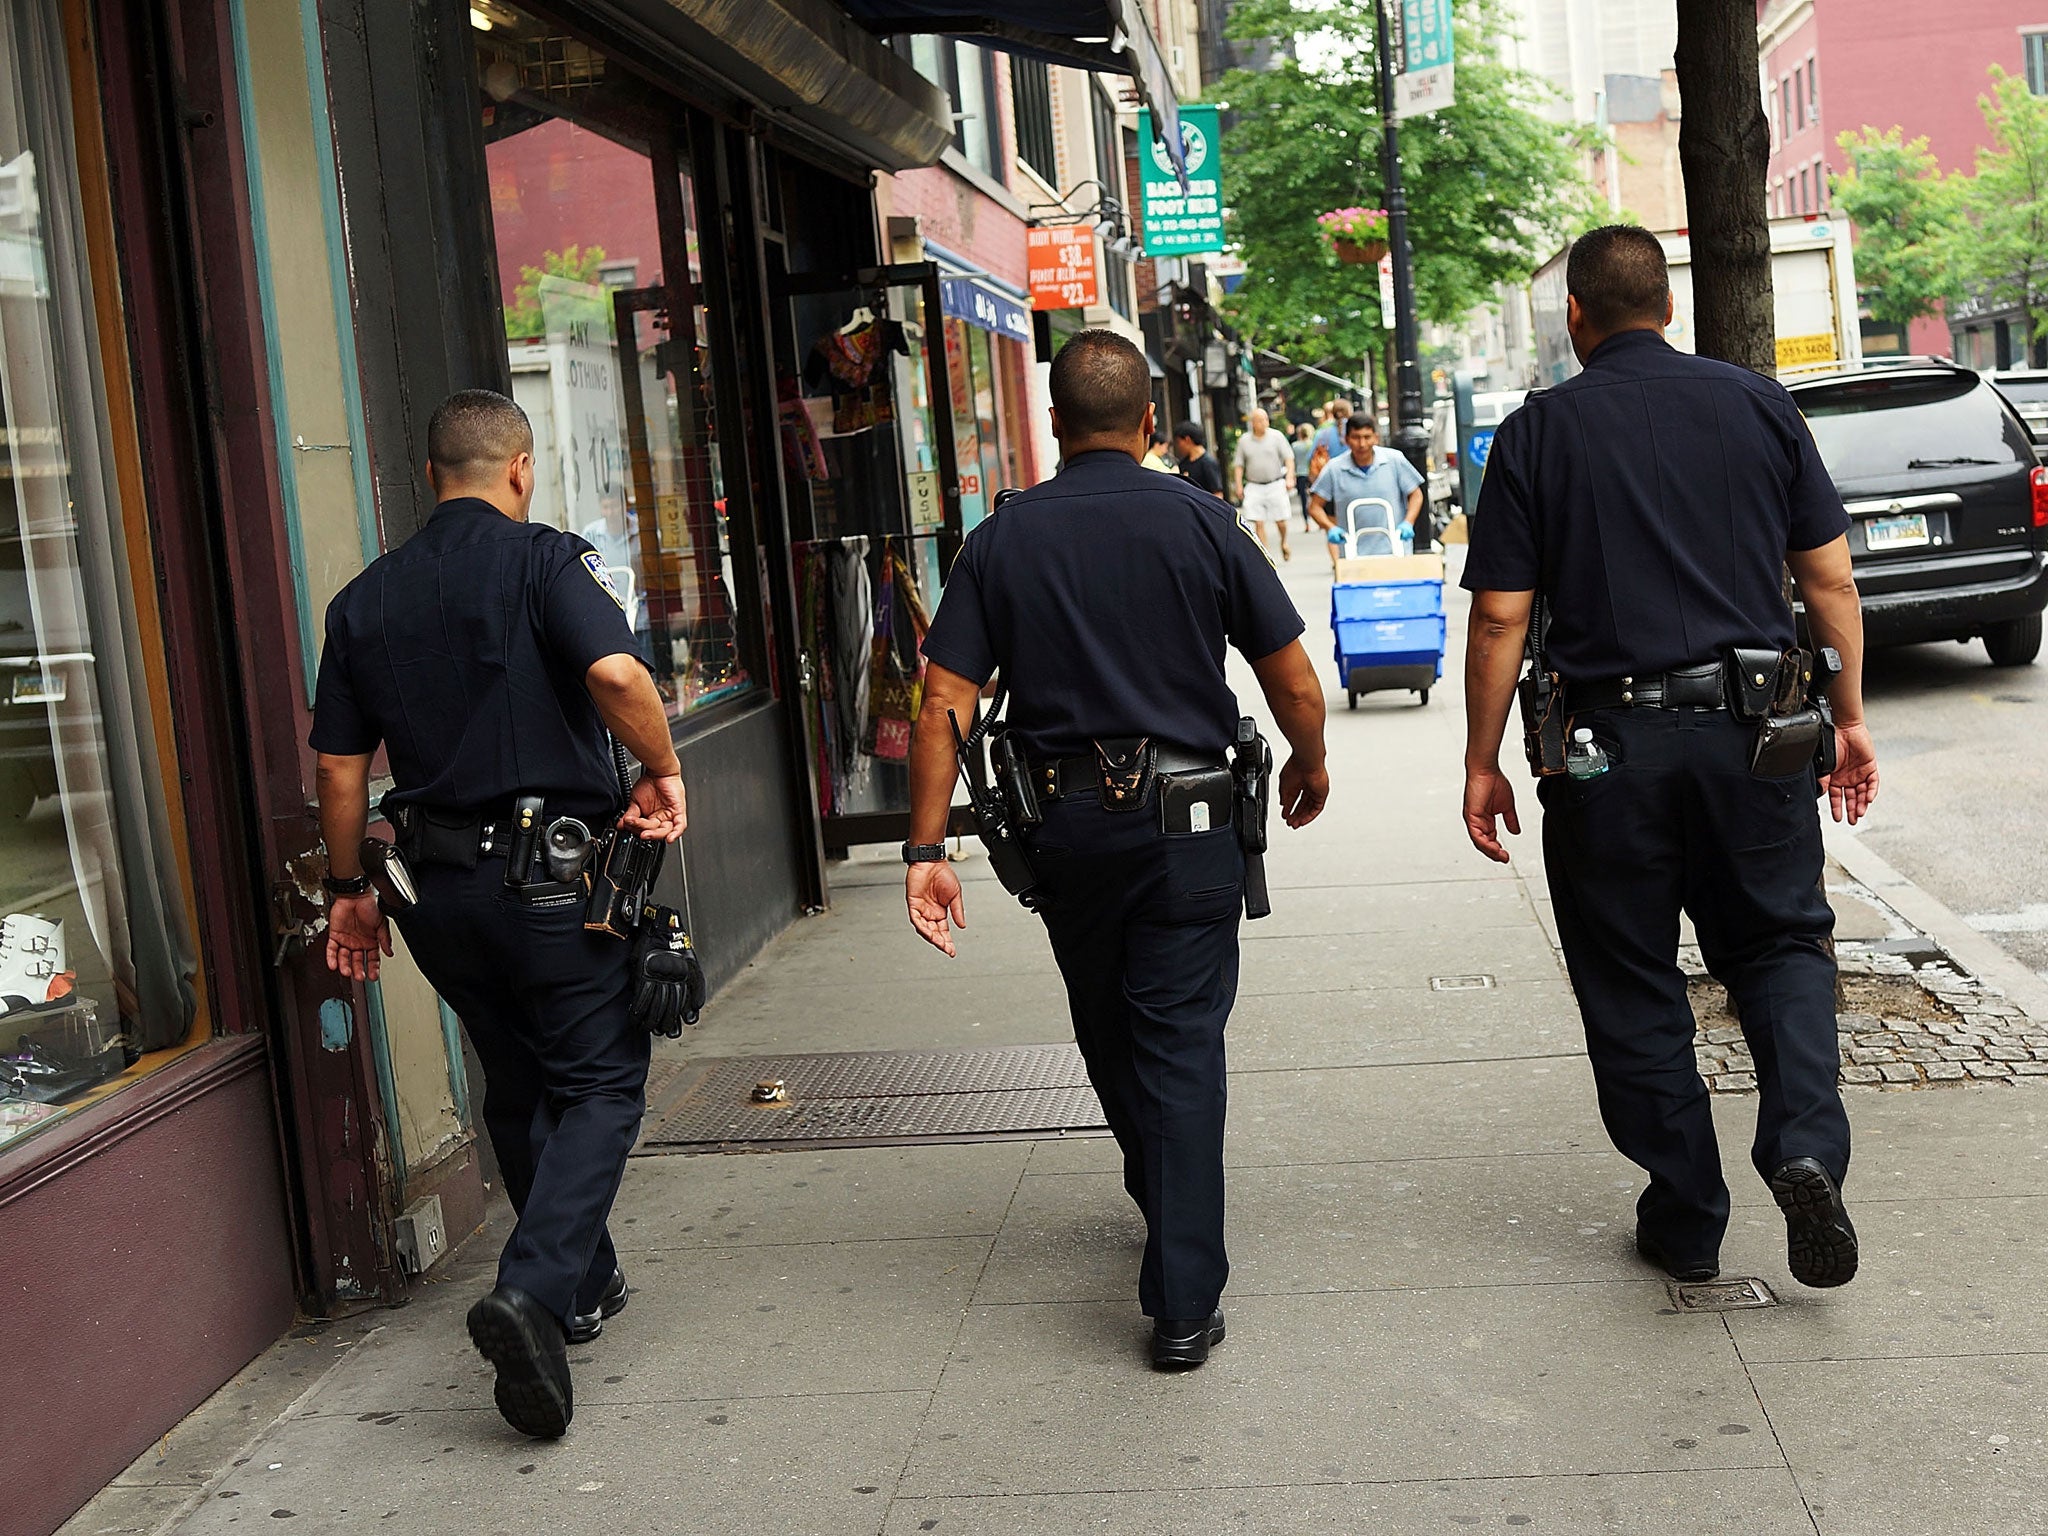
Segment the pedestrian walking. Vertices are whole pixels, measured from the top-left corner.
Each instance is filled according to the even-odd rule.
[[[1281,559],[1291,560],[1288,535],[1294,479],[1294,454],[1286,436],[1272,428],[1267,410],[1255,408],[1249,416],[1249,430],[1238,439],[1232,463],[1233,488],[1247,523],[1255,530],[1263,547],[1271,548],[1272,536],[1276,532]]]
[[[1231,805],[1225,761],[1240,715],[1224,671],[1227,645],[1246,655],[1291,753],[1279,776],[1278,803],[1291,828],[1313,821],[1326,799],[1323,690],[1299,638],[1304,624],[1270,563],[1224,504],[1192,485],[1176,486],[1138,468],[1151,420],[1147,361],[1128,339],[1100,329],[1067,340],[1050,367],[1052,424],[1064,461],[1053,480],[1019,493],[968,536],[924,645],[928,679],[912,752],[907,904],[915,931],[949,956],[964,918],[961,887],[942,846],[957,774],[951,720],[967,725],[994,675],[1010,699],[1009,744],[1019,747],[1041,821],[1022,836],[1036,881],[1036,903],[1066,984],[1077,1044],[1123,1155],[1124,1185],[1147,1222],[1139,1302],[1153,1322],[1152,1363],[1163,1370],[1201,1365],[1225,1331],[1219,1302],[1229,1269],[1223,1236],[1224,1027],[1235,997],[1248,808]]]
[[[590,1341],[629,1296],[606,1221],[642,1116],[650,1050],[648,1024],[635,1015],[633,947],[585,927],[584,886],[553,876],[545,855],[560,825],[672,841],[686,826],[685,794],[665,712],[602,556],[583,537],[525,521],[535,485],[532,432],[522,409],[490,390],[465,390],[444,401],[428,423],[428,475],[438,502],[425,526],[346,585],[328,607],[310,743],[318,755],[319,814],[329,859],[327,964],[348,978],[373,982],[392,949],[387,917],[362,865],[372,754],[385,745],[395,789],[383,799],[413,886],[414,904],[394,915],[423,974],[458,1013],[487,1077],[483,1117],[517,1219],[500,1259],[495,1288],[469,1312],[470,1336],[496,1370],[496,1403],[512,1427],[539,1438],[563,1434],[574,1412],[566,1343]],[[623,794],[610,737],[645,764],[629,796]]]
[[[1182,477],[1221,500],[1226,500],[1223,471],[1213,455],[1207,451],[1205,431],[1199,423],[1190,420],[1181,422],[1174,430],[1174,445],[1179,461],[1178,468]]]
[[[1325,465],[1310,491],[1309,517],[1329,534],[1326,543],[1334,570],[1342,551],[1340,521],[1354,502],[1362,498],[1379,499],[1395,510],[1396,525],[1414,526],[1423,504],[1425,479],[1401,453],[1379,446],[1376,426],[1371,417],[1360,411],[1347,417],[1346,453]]]
[[[1313,522],[1309,514],[1309,492],[1314,479],[1309,470],[1314,451],[1312,427],[1306,423],[1296,424],[1290,447],[1294,465],[1294,485],[1304,532],[1313,529]]]
[[[1171,474],[1179,474],[1179,463],[1164,432],[1154,430],[1150,437],[1148,449],[1141,462],[1145,468]]]
[[[1787,1218],[1789,1269],[1806,1286],[1840,1286],[1856,1274],[1859,1245],[1843,1201],[1851,1132],[1839,1090],[1831,912],[1823,890],[1818,794],[1851,824],[1868,812],[1879,781],[1861,696],[1862,627],[1842,503],[1791,397],[1772,379],[1674,350],[1662,336],[1673,307],[1662,245],[1641,228],[1610,226],[1580,237],[1567,256],[1568,330],[1585,372],[1529,399],[1501,424],[1491,451],[1463,582],[1472,592],[1464,817],[1474,846],[1505,863],[1497,825],[1519,832],[1514,796],[1497,753],[1527,642],[1537,658],[1524,698],[1536,732],[1546,869],[1562,946],[1583,1019],[1603,1120],[1617,1148],[1649,1174],[1637,1208],[1636,1246],[1645,1259],[1681,1281],[1715,1276],[1730,1209],[1707,1091],[1694,1065],[1695,1021],[1676,955],[1681,910],[1692,917],[1705,962],[1736,1008],[1760,1086],[1752,1162]],[[1831,728],[1807,710],[1828,658],[1799,651],[1780,577],[1789,564],[1814,641],[1839,656]]]
[[[1355,413],[1351,401],[1341,397],[1331,401],[1324,424],[1318,428],[1313,441],[1313,451],[1321,455],[1324,461],[1342,456],[1346,449],[1347,421]],[[1319,475],[1322,466],[1318,465],[1313,472]]]

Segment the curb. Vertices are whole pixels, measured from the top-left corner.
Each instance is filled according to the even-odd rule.
[[[1968,924],[1943,903],[1900,872],[1859,837],[1823,814],[1824,849],[1850,877],[1867,888],[1978,980],[1996,988],[2033,1021],[2048,1021],[2048,983]]]

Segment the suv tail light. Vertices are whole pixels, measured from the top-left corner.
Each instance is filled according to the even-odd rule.
[[[2048,528],[2048,466],[2037,466],[2031,473],[2032,505],[2032,523],[2035,528]]]
[[[1445,465],[1448,470],[1455,470],[1458,462],[1458,456],[1456,448],[1450,448],[1445,451],[1444,457]],[[2036,495],[2037,507],[2040,503],[2042,493],[2041,488],[2044,482],[2037,477],[2036,484]]]

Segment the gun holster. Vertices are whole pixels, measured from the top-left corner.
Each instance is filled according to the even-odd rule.
[[[1021,754],[996,719],[1007,691],[999,688],[995,699],[966,735],[962,735],[956,715],[948,714],[955,740],[957,768],[968,789],[971,814],[993,870],[1002,886],[1028,910],[1037,909],[1036,875],[1020,839],[1021,832],[1040,823],[1037,795]],[[991,786],[983,745],[993,734],[996,784]]]
[[[616,828],[609,834],[602,858],[590,874],[584,921],[584,929],[630,939],[638,928],[654,882],[659,874],[668,846],[663,840],[643,838],[624,828]]]
[[[1237,724],[1230,761],[1235,793],[1235,820],[1238,839],[1245,861],[1244,913],[1250,921],[1270,915],[1271,907],[1263,860],[1269,842],[1268,821],[1270,815],[1273,760],[1271,748],[1258,731],[1255,719],[1242,716]]]

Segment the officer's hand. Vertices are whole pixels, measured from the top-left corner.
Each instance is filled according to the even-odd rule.
[[[1510,854],[1499,840],[1497,821],[1504,822],[1508,832],[1517,836],[1521,832],[1512,785],[1497,766],[1487,769],[1467,767],[1463,812],[1469,838],[1475,847],[1492,861],[1510,863]]]
[[[1837,725],[1837,766],[1835,772],[1821,781],[1821,788],[1828,796],[1834,820],[1854,825],[1867,814],[1877,795],[1879,778],[1873,741],[1866,724]]]
[[[334,896],[330,898],[326,960],[329,969],[355,981],[377,981],[381,956],[391,956],[394,952],[389,926],[373,893],[356,896]]]
[[[684,833],[687,823],[685,790],[679,774],[657,777],[643,771],[632,792],[626,809],[618,824],[644,837],[672,843]]]
[[[947,922],[964,930],[964,903],[961,885],[949,862],[927,862],[909,866],[906,875],[907,908],[913,927],[924,940],[951,957],[956,953]]]
[[[1329,781],[1326,767],[1319,765],[1313,768],[1305,767],[1297,757],[1291,755],[1280,771],[1278,785],[1280,806],[1283,819],[1290,828],[1299,828],[1314,820],[1324,807],[1329,793]]]

